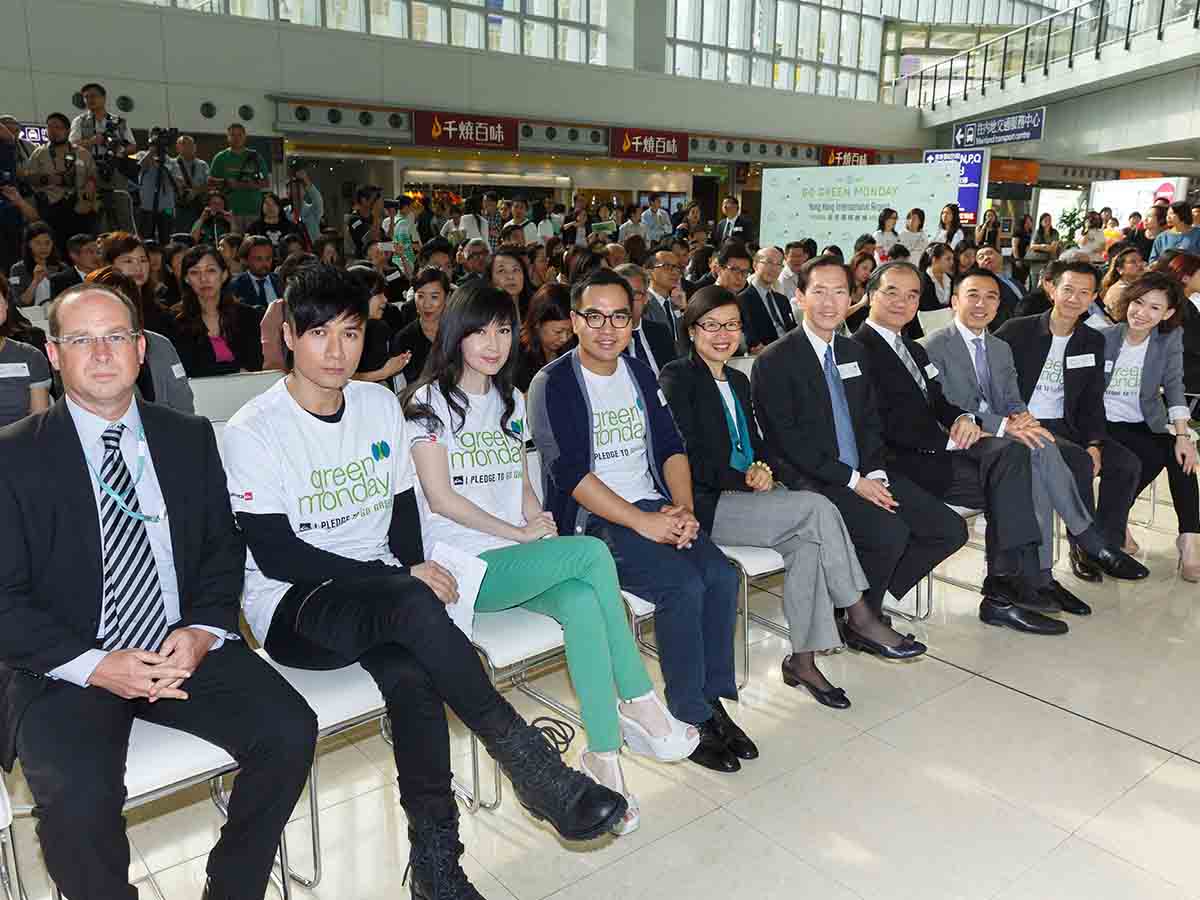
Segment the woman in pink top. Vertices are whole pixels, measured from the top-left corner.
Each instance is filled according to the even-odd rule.
[[[185,253],[181,267],[181,297],[175,325],[174,343],[189,378],[229,374],[241,371],[257,371],[263,368],[263,350],[261,340],[261,311],[243,304],[228,290],[229,274],[227,264],[220,253],[209,245],[199,245]]]

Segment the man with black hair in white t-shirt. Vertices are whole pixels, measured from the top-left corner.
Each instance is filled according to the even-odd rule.
[[[391,720],[401,802],[408,816],[414,898],[479,898],[462,871],[444,705],[449,705],[506,771],[522,804],[569,839],[587,839],[607,832],[626,812],[625,798],[566,767],[540,730],[525,723],[491,685],[468,638],[452,623],[443,606],[459,599],[453,575],[434,562],[423,562],[405,424],[397,398],[381,386],[352,380],[361,352],[369,300],[345,273],[324,264],[299,269],[287,286],[284,339],[295,360],[289,376],[239,410],[226,426],[224,445],[233,509],[249,546],[244,607],[251,629],[273,659],[287,666],[329,670],[360,662],[380,686]]]

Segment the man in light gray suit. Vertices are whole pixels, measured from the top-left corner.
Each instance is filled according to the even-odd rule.
[[[1010,346],[987,331],[1001,303],[1001,285],[992,272],[974,269],[956,283],[951,303],[956,315],[953,323],[927,337],[925,347],[948,402],[973,413],[986,433],[1017,440],[1030,448],[1033,473],[1033,502],[1042,537],[1039,555],[1042,585],[1053,591],[1064,611],[1086,616],[1091,608],[1056,582],[1051,575],[1053,535],[1052,513],[1058,512],[1070,533],[1086,549],[1099,551],[1104,545],[1070,471],[1050,434],[1028,410],[1022,399]]]

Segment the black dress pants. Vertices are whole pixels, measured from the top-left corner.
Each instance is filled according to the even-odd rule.
[[[1055,436],[1060,452],[1075,478],[1079,492],[1095,521],[1095,525],[1106,545],[1118,549],[1123,546],[1129,512],[1139,492],[1141,465],[1137,455],[1118,442],[1109,440],[1101,450],[1102,464],[1098,505],[1093,485],[1094,478],[1092,460],[1085,447],[1076,442],[1072,436],[1075,432],[1066,425],[1065,420],[1042,420],[1041,424]]]
[[[1163,469],[1167,469],[1169,486],[1181,534],[1200,533],[1200,491],[1196,474],[1186,475],[1175,457],[1175,437],[1167,434],[1152,432],[1145,423],[1118,423],[1109,423],[1109,440],[1105,453],[1116,443],[1134,453],[1141,462],[1141,472],[1135,497],[1154,481]]]
[[[902,475],[889,472],[890,491],[900,505],[895,512],[888,512],[866,500],[844,485],[825,486],[821,491],[840,511],[854,544],[858,558],[870,585],[863,597],[876,613],[881,612],[885,590],[901,598],[933,569],[965,544],[968,536],[966,525],[960,516],[935,497]]]
[[[512,724],[514,713],[493,687],[471,642],[453,623],[433,591],[420,580],[401,572],[333,581],[323,586],[293,586],[275,611],[264,647],[273,659],[285,666],[314,670],[337,669],[359,662],[377,683],[385,700],[393,731],[393,748],[401,799],[406,809],[435,813],[452,808],[449,734],[445,710],[447,704],[472,731],[482,738],[502,736]]]
[[[126,796],[124,779],[130,733],[135,718],[191,733],[224,749],[240,764],[230,802],[228,819],[209,857],[207,872],[220,896],[241,900],[260,900],[264,895],[280,835],[299,798],[312,763],[317,731],[316,715],[283,678],[236,639],[207,654],[182,687],[190,696],[188,700],[125,700],[98,687],[81,688],[68,682],[51,681],[26,710],[17,733],[17,752],[36,804],[37,830],[49,875],[70,900],[136,900],[139,892],[127,883],[130,855],[122,809]]]

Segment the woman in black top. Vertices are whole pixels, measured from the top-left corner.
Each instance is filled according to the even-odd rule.
[[[288,220],[283,214],[283,203],[277,194],[268,191],[264,193],[261,200],[259,217],[246,228],[245,235],[259,235],[267,237],[271,242],[277,263],[283,256],[283,241],[286,235],[299,234],[303,226]]]
[[[355,288],[369,297],[368,316],[364,329],[363,346],[354,380],[383,383],[391,390],[395,390],[394,377],[401,372],[409,360],[409,354],[391,355],[390,346],[394,333],[382,314],[387,303],[386,284],[383,276],[373,267],[360,265],[346,269],[350,282]]]
[[[450,289],[449,279],[443,271],[435,267],[427,267],[419,272],[413,283],[417,319],[394,335],[388,352],[393,357],[409,354],[409,358],[402,371],[407,384],[414,384],[421,376],[438,330],[440,321]]]
[[[984,210],[982,221],[974,229],[976,247],[990,246],[999,250],[1000,225],[995,209]]]
[[[138,293],[133,299],[139,306],[143,330],[155,332],[173,340],[173,315],[159,303],[156,296],[157,292],[149,280],[149,258],[141,239],[131,233],[119,231],[108,235],[100,245],[100,256],[102,263],[110,265],[120,273],[130,278],[136,286]]]
[[[511,297],[518,308],[519,318],[523,319],[528,310],[529,300],[531,295],[525,254],[522,249],[502,246],[495,251],[488,264],[488,274],[491,285],[502,290]]]
[[[1011,241],[1013,278],[1027,289],[1030,271],[1026,259],[1032,241],[1034,229],[1033,215],[1025,214]]]
[[[514,385],[521,391],[527,391],[530,383],[539,370],[573,346],[574,338],[570,312],[570,290],[565,284],[547,283],[535,293],[530,303],[529,311],[521,326],[519,355],[514,376]]]
[[[261,335],[261,311],[243,304],[228,290],[229,272],[223,256],[211,246],[201,245],[188,250],[181,263],[182,297],[176,313],[173,341],[189,378],[203,377],[261,370],[263,362]]]

